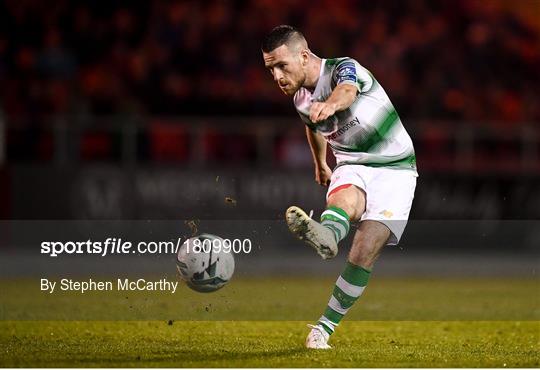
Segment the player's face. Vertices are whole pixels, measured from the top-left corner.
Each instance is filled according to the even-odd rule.
[[[282,91],[287,95],[291,96],[295,94],[305,82],[306,76],[306,72],[305,67],[307,63],[307,59],[304,53],[291,51],[287,45],[281,45],[281,46],[268,53],[263,52],[263,57],[265,66],[272,74],[274,79]]]

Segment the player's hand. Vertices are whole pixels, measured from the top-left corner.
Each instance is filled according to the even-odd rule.
[[[318,184],[325,187],[329,186],[331,180],[332,172],[332,171],[326,163],[321,165],[317,165],[315,169],[315,179]]]
[[[335,114],[336,108],[334,104],[323,102],[315,102],[311,105],[310,112],[310,119],[313,123],[317,123],[323,121],[327,119],[331,116]]]

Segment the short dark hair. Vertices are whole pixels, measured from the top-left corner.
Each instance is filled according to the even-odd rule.
[[[279,25],[271,30],[271,31],[263,40],[261,48],[263,52],[268,53],[282,45],[287,44],[292,38],[305,39],[302,33],[292,26],[288,25]]]

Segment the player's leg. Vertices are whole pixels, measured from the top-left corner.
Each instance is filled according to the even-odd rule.
[[[327,306],[317,325],[319,329],[323,329],[325,333],[321,334],[327,338],[331,335],[352,306],[362,294],[368,282],[372,268],[382,249],[386,245],[391,233],[388,227],[379,221],[366,220],[361,222],[359,227],[355,235],[345,268],[337,280],[333,291]]]
[[[329,191],[327,197],[327,205],[326,209],[321,215],[321,224],[332,231],[337,242],[341,241],[348,235],[350,228],[350,223],[359,220],[364,212],[366,203],[365,191],[352,184],[343,184]]]
[[[312,219],[302,210],[298,207],[294,206],[290,207],[286,212],[286,219],[290,230],[299,238],[311,246],[325,259],[332,258],[337,254],[338,248],[338,243],[348,235],[350,228],[350,223],[359,219],[364,212],[366,204],[366,198],[365,193],[361,186],[363,183],[359,177],[346,166],[340,168],[334,172],[327,197],[327,206],[325,211],[321,215],[320,223]]]
[[[379,169],[367,169],[358,167],[358,173],[365,181],[369,198],[366,198],[365,210],[358,230],[355,236],[344,271],[338,278],[331,297],[325,311],[308,336],[306,344],[309,348],[330,348],[327,344],[328,339],[349,309],[361,295],[367,285],[372,268],[383,247],[388,244],[397,244],[405,228],[413,200],[416,181],[414,175],[406,171],[399,171]],[[319,340],[313,342],[313,338]]]
[[[374,264],[388,240],[391,234],[390,229],[384,224],[378,221],[370,220],[365,220],[361,222],[355,235],[352,246],[349,253],[348,262],[357,266],[359,266],[367,270],[371,270]]]
[[[331,348],[327,343],[330,335],[334,330],[343,316],[331,308],[339,304],[348,305],[352,295],[358,297],[365,286],[367,280],[363,281],[365,273],[362,269],[359,274],[353,267],[353,265],[348,263],[346,269],[338,279],[332,295],[328,304],[327,308],[316,325],[309,325],[312,329],[306,339],[306,347],[316,349],[327,349]],[[327,196],[327,209],[321,214],[321,225],[330,229],[338,242],[347,236],[350,226],[349,222],[356,221],[361,217],[365,210],[366,200],[365,191],[356,186],[351,184],[343,184],[330,189]],[[343,294],[341,290],[342,289],[349,294],[348,298]],[[346,288],[352,287],[353,292]],[[351,306],[355,299],[350,302]],[[347,283],[345,279],[352,283]],[[342,301],[347,298],[347,302]],[[353,287],[353,283],[357,285]]]

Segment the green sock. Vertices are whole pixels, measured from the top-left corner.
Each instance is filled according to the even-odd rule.
[[[331,230],[335,236],[336,242],[343,240],[348,234],[350,228],[349,217],[346,212],[342,209],[338,207],[333,206],[329,206],[321,215],[321,224]]]
[[[339,323],[350,308],[363,292],[368,282],[371,271],[351,263],[347,262],[345,269],[338,278],[332,295],[326,309],[318,322],[329,334],[332,334]]]

